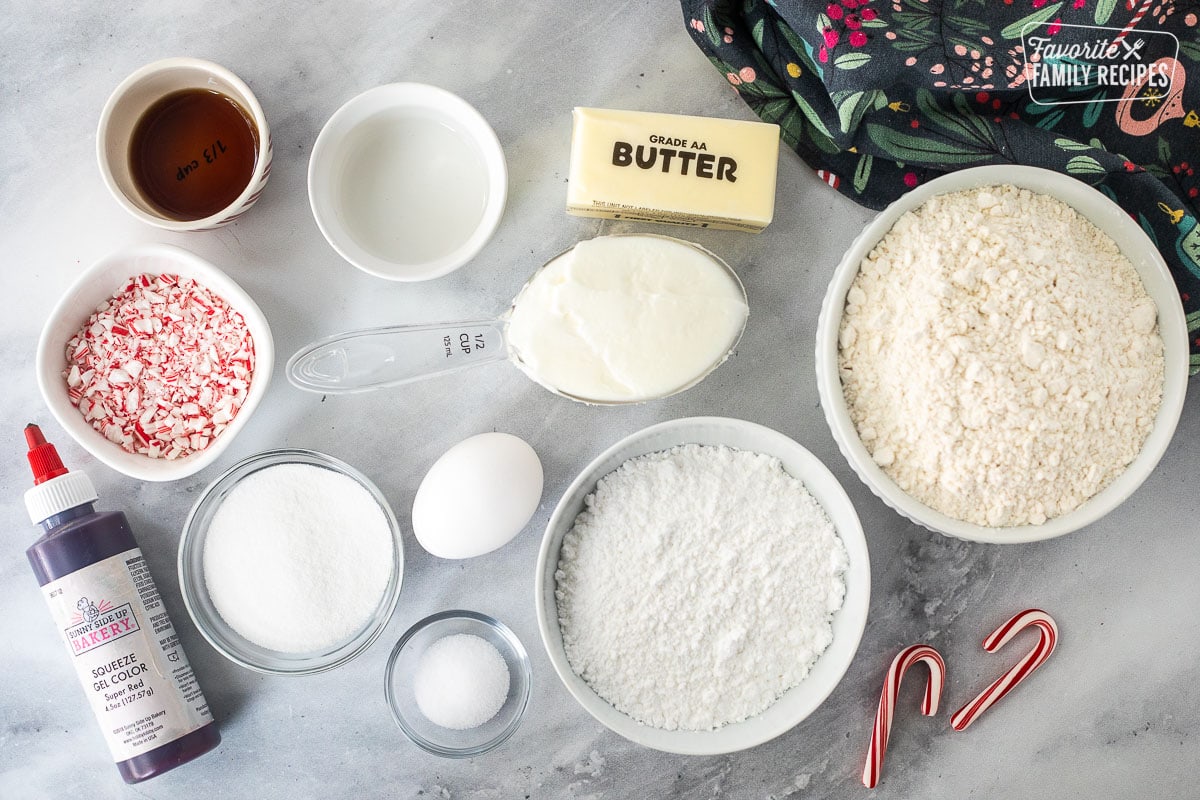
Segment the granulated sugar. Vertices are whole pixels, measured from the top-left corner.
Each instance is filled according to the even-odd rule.
[[[349,476],[309,464],[291,463],[265,467],[244,477],[222,500],[209,525],[202,557],[206,588],[221,618],[242,636],[263,647],[286,653],[306,653],[333,647],[355,635],[371,619],[390,580],[393,568],[393,539],[387,517],[370,492]]]
[[[903,216],[865,259],[848,293],[840,333],[840,375],[851,418],[872,457],[907,494],[950,517],[992,527],[1038,524],[1075,509],[1117,477],[1141,450],[1161,402],[1164,362],[1155,306],[1132,265],[1109,237],[1061,201],[1010,186],[997,186],[944,195]]]
[[[562,544],[556,578],[557,609],[567,657],[572,669],[613,707],[646,724],[663,729],[707,730],[755,716],[803,679],[833,639],[831,617],[843,604],[847,553],[828,516],[800,481],[787,474],[777,458],[723,447],[688,445],[630,460],[601,480]]]

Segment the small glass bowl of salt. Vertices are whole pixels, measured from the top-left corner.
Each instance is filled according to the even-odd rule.
[[[412,742],[428,752],[447,758],[475,757],[500,745],[517,730],[527,706],[532,682],[529,656],[518,638],[506,625],[487,615],[471,611],[451,610],[431,615],[413,625],[396,643],[386,668],[385,694],[397,725]]]

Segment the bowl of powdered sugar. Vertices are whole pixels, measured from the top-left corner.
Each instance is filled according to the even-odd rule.
[[[864,629],[870,591],[870,568],[864,535],[853,506],[833,475],[808,450],[776,431],[745,421],[716,417],[673,420],[652,426],[623,439],[596,458],[566,490],[548,525],[539,554],[535,593],[540,633],[555,671],[573,697],[597,720],[629,740],[655,749],[684,754],[719,754],[755,746],[788,731],[815,710],[835,688],[851,662]]]
[[[838,445],[861,479],[893,509],[929,529],[972,541],[1014,543],[1047,539],[1077,530],[1107,514],[1137,489],[1158,463],[1177,425],[1185,393],[1188,357],[1186,324],[1177,290],[1163,259],[1139,225],[1104,194],[1066,175],[1031,167],[999,166],[969,169],[943,176],[905,195],[880,214],[850,247],[831,281],[818,324],[816,362],[821,403]]]
[[[208,487],[190,511],[180,542],[178,564],[181,591],[187,608],[202,635],[225,657],[250,669],[268,674],[305,675],[336,668],[364,652],[379,636],[396,607],[403,573],[403,549],[399,526],[383,494],[362,473],[336,458],[310,450],[284,449],[259,453],[236,464]]]

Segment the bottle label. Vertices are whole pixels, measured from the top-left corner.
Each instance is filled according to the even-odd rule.
[[[120,762],[162,746],[203,726],[213,719],[139,548],[134,548],[57,579],[42,588],[52,615],[63,636],[80,680],[116,762]]]

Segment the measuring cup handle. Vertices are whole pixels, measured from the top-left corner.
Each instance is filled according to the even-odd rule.
[[[503,322],[495,320],[447,323],[402,325],[347,332],[311,343],[294,354],[287,363],[286,371],[289,381],[299,389],[320,393],[350,393],[407,383],[477,365],[506,359],[508,355]]]

